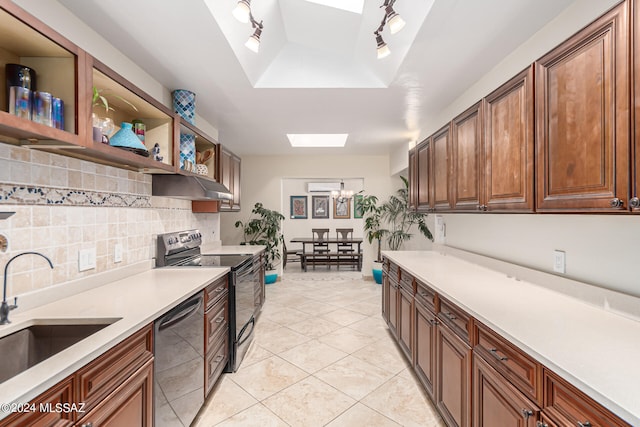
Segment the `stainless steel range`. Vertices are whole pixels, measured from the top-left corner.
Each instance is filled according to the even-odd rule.
[[[231,269],[229,276],[229,337],[230,347],[229,362],[224,372],[235,372],[239,367],[253,337],[253,331],[261,305],[261,298],[256,297],[257,292],[262,286],[258,270],[262,267],[256,263],[253,256],[245,255],[214,255],[201,253],[202,235],[197,229],[187,231],[164,234],[158,236],[156,266],[161,267],[166,266],[188,268],[211,267],[227,267]]]

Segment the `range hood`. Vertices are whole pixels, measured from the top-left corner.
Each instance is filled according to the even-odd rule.
[[[152,181],[152,195],[157,196],[174,198],[192,200],[232,200],[233,196],[227,187],[215,181],[201,177],[169,174],[165,175],[158,174],[153,176]]]

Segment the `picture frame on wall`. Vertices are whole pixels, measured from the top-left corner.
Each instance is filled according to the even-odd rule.
[[[351,199],[343,199],[335,198],[333,206],[333,219],[350,219],[350,215]]]
[[[329,202],[330,196],[318,196],[314,195],[312,198],[312,218],[317,219],[329,219],[329,212],[330,206]]]
[[[307,196],[290,196],[290,219],[307,219],[308,215],[307,214]]]
[[[363,208],[362,204],[364,196],[362,194],[358,194],[354,196],[354,216],[352,216],[356,219],[363,218]]]

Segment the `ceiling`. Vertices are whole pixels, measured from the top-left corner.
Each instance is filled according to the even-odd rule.
[[[197,114],[219,130],[219,141],[239,155],[342,154],[384,154],[417,138],[428,119],[447,106],[500,61],[568,6],[574,0],[397,0],[394,8],[408,24],[403,30],[391,36],[387,27],[381,34],[393,52],[387,58],[376,60],[374,32],[383,17],[382,0],[365,0],[361,14],[321,5],[314,0],[252,0],[252,13],[264,26],[259,54],[255,54],[243,46],[252,31],[250,24],[242,24],[231,15],[236,0],[58,0],[66,7],[168,89],[187,89],[197,93]],[[286,136],[290,133],[349,133],[345,148],[291,148]]]

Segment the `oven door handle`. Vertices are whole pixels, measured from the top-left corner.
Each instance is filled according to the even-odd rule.
[[[238,335],[237,341],[237,345],[239,346],[243,344],[251,335],[255,325],[255,318],[253,315],[250,320],[243,327]],[[251,329],[247,332],[247,328],[250,324],[251,325]],[[243,336],[246,332],[248,334],[243,338]]]
[[[189,302],[183,306],[180,306],[175,309],[167,314],[160,322],[158,329],[162,330],[172,326],[187,318],[196,313],[201,306],[202,305],[203,297],[201,296]]]

